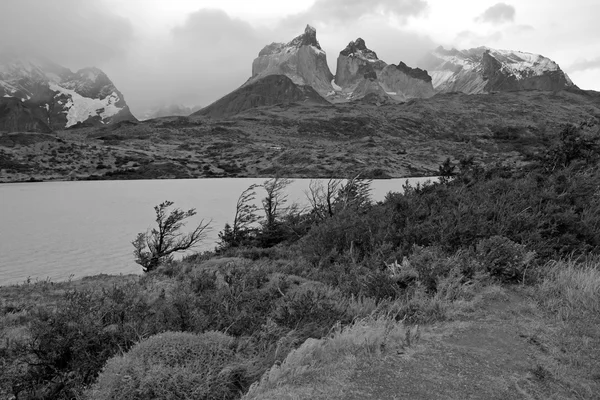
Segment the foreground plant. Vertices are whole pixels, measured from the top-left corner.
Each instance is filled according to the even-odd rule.
[[[186,211],[176,208],[170,212],[168,210],[174,203],[170,201],[166,201],[154,207],[158,229],[154,228],[149,232],[139,233],[133,242],[135,262],[143,267],[144,272],[150,272],[166,262],[171,261],[174,253],[187,250],[197,245],[205,236],[205,234],[209,228],[210,222],[201,221],[197,227],[190,233],[186,234],[181,233],[180,230],[186,223],[183,221],[197,214],[194,208]]]

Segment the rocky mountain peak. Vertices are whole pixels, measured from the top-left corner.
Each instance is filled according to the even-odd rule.
[[[341,55],[348,57],[354,56],[368,60],[378,60],[377,54],[374,51],[367,48],[365,41],[359,37],[355,41],[351,41],[345,49],[340,52]]]
[[[294,47],[309,46],[313,46],[322,51],[322,49],[317,39],[316,33],[316,29],[310,25],[307,25],[305,29],[304,33],[298,36],[288,43],[287,46]]]
[[[322,49],[317,39],[316,29],[308,24],[303,33],[287,43],[273,43],[264,47],[252,64],[252,75],[247,84],[271,75],[284,75],[291,79],[296,85],[309,85],[324,97],[333,90],[331,83],[333,76],[329,69],[326,58],[326,54]]]

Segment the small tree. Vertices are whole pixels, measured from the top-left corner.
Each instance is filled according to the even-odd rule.
[[[337,195],[335,199],[334,206],[339,210],[344,210],[349,209],[361,212],[368,210],[371,205],[371,189],[372,179],[363,179],[358,175],[350,179],[338,189]]]
[[[238,247],[248,240],[252,232],[256,230],[251,226],[261,218],[256,213],[258,208],[254,203],[256,196],[255,188],[259,185],[250,185],[239,197],[236,206],[236,211],[232,227],[229,223],[226,223],[223,231],[219,233],[219,237],[220,241],[218,250],[223,250],[229,247]]]
[[[266,192],[266,196],[262,201],[263,208],[265,213],[264,229],[271,229],[275,227],[277,221],[285,210],[286,209],[282,209],[283,205],[287,202],[287,196],[284,192],[284,190],[292,181],[289,179],[276,177],[265,181],[262,185]]]
[[[311,180],[308,191],[304,191],[312,209],[311,212],[317,219],[322,220],[333,216],[335,203],[339,188],[342,184],[342,180],[338,179],[329,179],[326,186],[322,184],[320,180]]]
[[[439,182],[443,184],[446,183],[450,182],[450,180],[454,177],[455,173],[456,166],[452,164],[452,163],[449,157],[439,166]]]
[[[284,218],[294,207],[283,207],[287,200],[287,196],[284,191],[287,186],[292,182],[290,179],[276,177],[265,181],[262,186],[265,190],[267,196],[261,200],[265,216],[261,224],[261,229],[258,238],[258,245],[262,247],[270,247],[284,240],[283,227],[281,223]]]
[[[154,228],[150,232],[139,233],[133,242],[135,262],[141,265],[145,273],[155,269],[162,264],[172,260],[174,253],[187,250],[195,246],[204,238],[211,221],[205,223],[203,219],[198,226],[190,233],[184,234],[179,231],[185,224],[184,220],[193,216],[196,214],[195,209],[184,211],[178,208],[174,209],[169,214],[168,210],[174,203],[170,201],[166,201],[154,207],[158,229]]]

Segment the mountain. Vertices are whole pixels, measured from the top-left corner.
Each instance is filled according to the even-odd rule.
[[[486,47],[481,47],[464,50],[451,49],[446,51],[443,47],[439,47],[430,53],[420,62],[421,66],[429,71],[433,81],[433,86],[437,92],[463,92],[469,94],[488,93],[497,91],[536,90],[554,91],[576,87],[567,75],[560,68],[557,63],[543,56],[535,54],[509,50],[498,50]]]
[[[147,111],[143,113],[139,120],[146,120],[171,116],[188,116],[193,113],[200,110],[203,107],[196,106],[192,107],[188,107],[180,104],[163,104]]]
[[[13,97],[4,97],[0,99],[0,131],[14,132],[19,131],[39,132],[48,133],[52,131],[48,125],[43,121],[35,116],[33,111],[23,103],[20,99]]]
[[[334,83],[334,87],[338,93],[338,98],[345,99],[353,99],[365,97],[370,94],[402,101],[412,98],[426,98],[435,95],[432,84],[432,80],[426,71],[416,68],[412,68],[401,62],[397,65],[387,63],[379,59],[376,53],[367,47],[363,39],[359,38],[354,41],[350,42],[346,48],[340,52],[337,61],[337,68]]]
[[[329,69],[327,62],[326,54],[322,49],[317,39],[315,28],[307,25],[304,33],[287,43],[273,43],[264,47],[252,64],[252,76],[247,83],[251,83],[270,75],[284,75],[291,79],[296,85],[309,85],[323,97],[333,92],[332,81],[334,76]]]
[[[1,54],[0,59],[0,101],[6,112],[9,108],[12,117],[0,119],[0,131],[32,130],[37,131],[57,130],[84,125],[101,125],[126,120],[135,120],[128,107],[121,92],[117,89],[107,75],[98,68],[84,68],[75,72],[45,59],[23,58],[10,54]],[[34,124],[21,122],[36,120]]]
[[[293,102],[305,102],[315,104],[330,104],[311,85],[299,85],[293,82],[288,76],[282,75],[269,75],[259,79],[248,83],[192,115],[201,116],[208,116],[214,118],[221,118],[231,116],[253,108]]]

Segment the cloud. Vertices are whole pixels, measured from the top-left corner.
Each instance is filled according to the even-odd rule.
[[[535,28],[533,26],[529,25],[518,25],[514,27],[514,32],[517,33],[522,33],[531,32],[535,31]]]
[[[458,33],[455,39],[455,43],[461,48],[470,47],[476,47],[484,45],[491,43],[500,41],[503,37],[502,32],[498,31],[493,32],[488,34],[479,34],[472,31],[466,30]]]
[[[0,50],[9,49],[45,56],[67,66],[83,67],[89,65],[98,65],[111,59],[124,55],[134,37],[133,29],[129,21],[112,13],[101,1],[61,0],[44,1],[34,0],[20,0],[18,1],[0,1]]]
[[[331,71],[335,74],[336,63],[338,55],[350,42],[360,37],[364,39],[369,48],[377,53],[378,57],[389,64],[397,64],[401,61],[412,67],[416,66],[417,61],[421,59],[427,51],[434,49],[438,45],[429,36],[416,33],[403,28],[396,27],[377,21],[376,17],[370,17],[359,27],[353,25],[333,27],[325,27],[317,32],[320,43],[326,52]]]
[[[585,59],[581,60],[579,60],[571,65],[568,69],[571,72],[585,71],[587,70],[600,69],[600,57],[596,57],[596,58],[589,60]]]
[[[375,15],[392,16],[400,19],[401,21],[406,22],[409,17],[414,17],[423,13],[428,8],[428,3],[424,0],[373,0],[369,1],[359,0],[317,0],[308,10],[290,17],[293,20],[316,21],[324,23],[342,23],[359,19],[364,16]]]
[[[138,54],[132,54],[128,62],[130,69],[120,78],[124,86],[122,90],[126,95],[134,113],[138,114],[161,103],[165,104],[172,103],[188,105],[207,105],[243,84],[251,75],[252,61],[266,44],[271,42],[269,31],[253,27],[245,21],[231,17],[221,10],[209,9],[202,9],[188,15],[184,22],[170,30],[163,40],[146,44],[147,48],[139,50]]]
[[[494,24],[499,24],[514,21],[516,12],[515,7],[504,3],[498,3],[486,9],[476,20],[478,21],[487,22]]]
[[[257,31],[248,23],[239,19],[232,18],[223,11],[216,9],[202,9],[190,14],[183,24],[172,29],[173,36],[178,39],[190,40],[200,45],[213,45],[222,42],[236,42],[252,40],[257,38]]]

